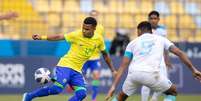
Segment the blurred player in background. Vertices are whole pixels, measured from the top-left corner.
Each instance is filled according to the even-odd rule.
[[[82,68],[84,64],[92,55],[97,48],[101,51],[106,62],[111,70],[111,71],[115,71],[108,53],[107,53],[105,49],[105,45],[102,37],[98,34],[94,34],[96,28],[97,22],[95,18],[91,17],[86,17],[88,18],[85,18],[82,26],[82,30],[77,30],[68,34],[64,34],[44,35],[40,35],[36,34],[32,36],[34,40],[47,40],[52,41],[65,40],[71,44],[70,49],[59,61],[56,67],[54,77],[53,77],[55,80],[53,85],[40,88],[31,92],[27,93],[25,93],[23,97],[23,101],[33,101],[31,100],[37,97],[41,97],[51,95],[55,95],[61,93],[64,88],[68,83],[74,89],[75,93],[69,100],[70,101],[81,101],[85,98],[87,94],[86,91],[86,87],[82,73]]]
[[[15,12],[10,12],[3,15],[0,15],[0,20],[8,20],[18,17],[18,14]]]
[[[184,52],[183,52],[167,39],[163,37],[156,35],[152,34],[152,29],[151,25],[148,21],[144,21],[137,25],[137,27],[138,37],[134,40],[129,43],[127,47],[121,64],[116,77],[110,89],[106,98],[106,100],[110,100],[109,99],[113,94],[120,80],[121,76],[124,72],[127,67],[129,66],[128,73],[125,81],[122,87],[122,91],[119,93],[118,97],[113,99],[113,101],[124,101],[130,96],[135,93],[138,87],[144,85],[150,88],[155,91],[160,92],[164,92],[168,97],[164,100],[167,101],[176,101],[176,97],[177,93],[176,88],[167,77],[168,76],[162,75],[160,73],[160,65],[162,61],[161,60],[164,56],[164,50],[168,50],[174,54],[179,57],[179,58],[191,71],[193,76],[200,81],[201,81],[201,72],[196,69],[188,58]]]
[[[87,70],[91,70],[89,71],[92,72],[92,79],[93,79],[91,83],[92,89],[92,95],[91,99],[92,101],[96,101],[96,97],[97,97],[100,84],[100,79],[99,81],[100,75],[100,71],[101,65],[100,60],[101,54],[100,50],[96,49],[95,51],[88,61],[84,64],[83,69],[83,74],[86,75],[87,71]],[[104,37],[105,31],[103,26],[99,23],[98,22],[95,32],[95,34],[99,34],[104,40]],[[98,19],[99,12],[95,10],[93,10],[90,12],[90,16],[96,18],[97,21]],[[115,71],[113,73],[115,76]]]
[[[148,15],[148,20],[151,24],[152,28],[152,33],[156,35],[163,36],[161,37],[166,37],[167,35],[167,31],[165,27],[161,25],[158,24],[160,19],[160,15],[159,12],[155,11],[151,11]],[[168,53],[166,50],[164,53],[164,58],[162,58],[162,61],[160,65],[160,69],[161,75],[167,76],[168,78],[168,73],[167,68],[170,68],[171,66],[171,64],[169,60]],[[151,91],[149,90],[151,89],[145,86],[143,86],[141,90],[141,100],[144,101],[148,101],[149,96]],[[162,94],[159,92],[154,92],[152,98],[151,96],[151,101],[157,101],[158,97]],[[163,62],[164,61],[166,62]]]

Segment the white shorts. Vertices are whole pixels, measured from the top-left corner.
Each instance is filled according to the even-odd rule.
[[[144,85],[148,87],[152,90],[158,92],[163,92],[167,90],[171,87],[172,83],[171,82],[168,78],[163,75],[159,75],[161,74],[158,72],[142,72],[138,71],[140,72],[129,72],[125,81],[124,82],[122,89],[125,94],[129,96],[135,93],[138,87]]]

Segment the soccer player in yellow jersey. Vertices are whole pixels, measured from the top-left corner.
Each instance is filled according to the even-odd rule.
[[[88,69],[89,69],[91,73],[92,71],[92,77],[93,79],[91,83],[92,93],[91,99],[92,101],[96,101],[96,98],[98,94],[98,91],[100,83],[99,78],[100,78],[99,74],[100,76],[100,66],[101,68],[100,59],[100,55],[101,57],[100,51],[101,50],[97,49],[95,51],[87,62],[84,64],[83,69],[83,73],[85,76]],[[103,39],[104,38],[105,30],[104,32],[104,27],[100,24],[98,23],[96,28],[95,33],[96,34],[100,35]],[[95,10],[93,10],[90,12],[90,16],[96,18],[97,21],[98,14],[99,12]],[[114,75],[116,74],[114,73],[113,73]]]
[[[105,50],[105,47],[103,39],[100,35],[94,33],[97,23],[96,19],[92,17],[89,17],[85,18],[83,23],[82,30],[77,30],[68,34],[57,34],[53,35],[43,36],[36,34],[32,36],[34,40],[48,40],[53,41],[60,40],[64,40],[64,39],[71,44],[70,49],[67,54],[62,57],[59,61],[56,67],[56,69],[54,77],[55,81],[53,85],[37,89],[37,90],[27,93],[25,93],[23,97],[23,101],[32,101],[33,98],[46,96],[51,95],[59,94],[65,87],[68,83],[74,89],[75,93],[75,95],[70,98],[69,101],[82,101],[86,96],[86,87],[85,85],[83,76],[81,71],[84,64],[92,55],[96,49],[100,49],[103,55],[103,56],[111,70],[111,71],[115,71],[115,70],[111,62],[111,60],[108,54]]]

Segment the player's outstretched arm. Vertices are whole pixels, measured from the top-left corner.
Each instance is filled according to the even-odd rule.
[[[111,59],[109,53],[108,55],[107,51],[101,51],[102,55],[103,55],[104,59],[109,67],[111,71],[112,72],[114,77],[117,75],[117,72],[114,67]]]
[[[169,49],[170,51],[171,52],[178,56],[182,62],[186,65],[187,65],[187,67],[191,70],[194,77],[200,81],[201,81],[201,72],[196,69],[193,65],[191,61],[189,59],[185,53],[175,46],[173,44],[172,47],[171,45]]]
[[[130,62],[130,59],[127,57],[123,57],[123,59],[119,69],[118,70],[117,75],[114,80],[114,83],[113,81],[111,88],[110,86],[110,90],[109,90],[107,95],[105,99],[107,100],[105,101],[109,100],[110,97],[112,97],[116,87],[119,82],[121,77],[125,70],[128,66]]]
[[[64,34],[57,34],[47,35],[43,35],[35,34],[31,36],[33,37],[32,38],[35,40],[46,40],[53,41],[64,40],[65,38],[64,39]]]
[[[0,20],[7,20],[18,17],[18,14],[15,12],[10,12],[4,15],[0,15]]]

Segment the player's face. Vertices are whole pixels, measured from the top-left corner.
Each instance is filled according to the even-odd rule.
[[[93,37],[95,29],[95,27],[93,25],[89,24],[83,24],[82,29],[82,30],[84,37],[88,37],[89,38]]]
[[[154,29],[155,28],[156,28],[160,19],[159,18],[157,15],[152,15],[149,17],[149,21]]]

